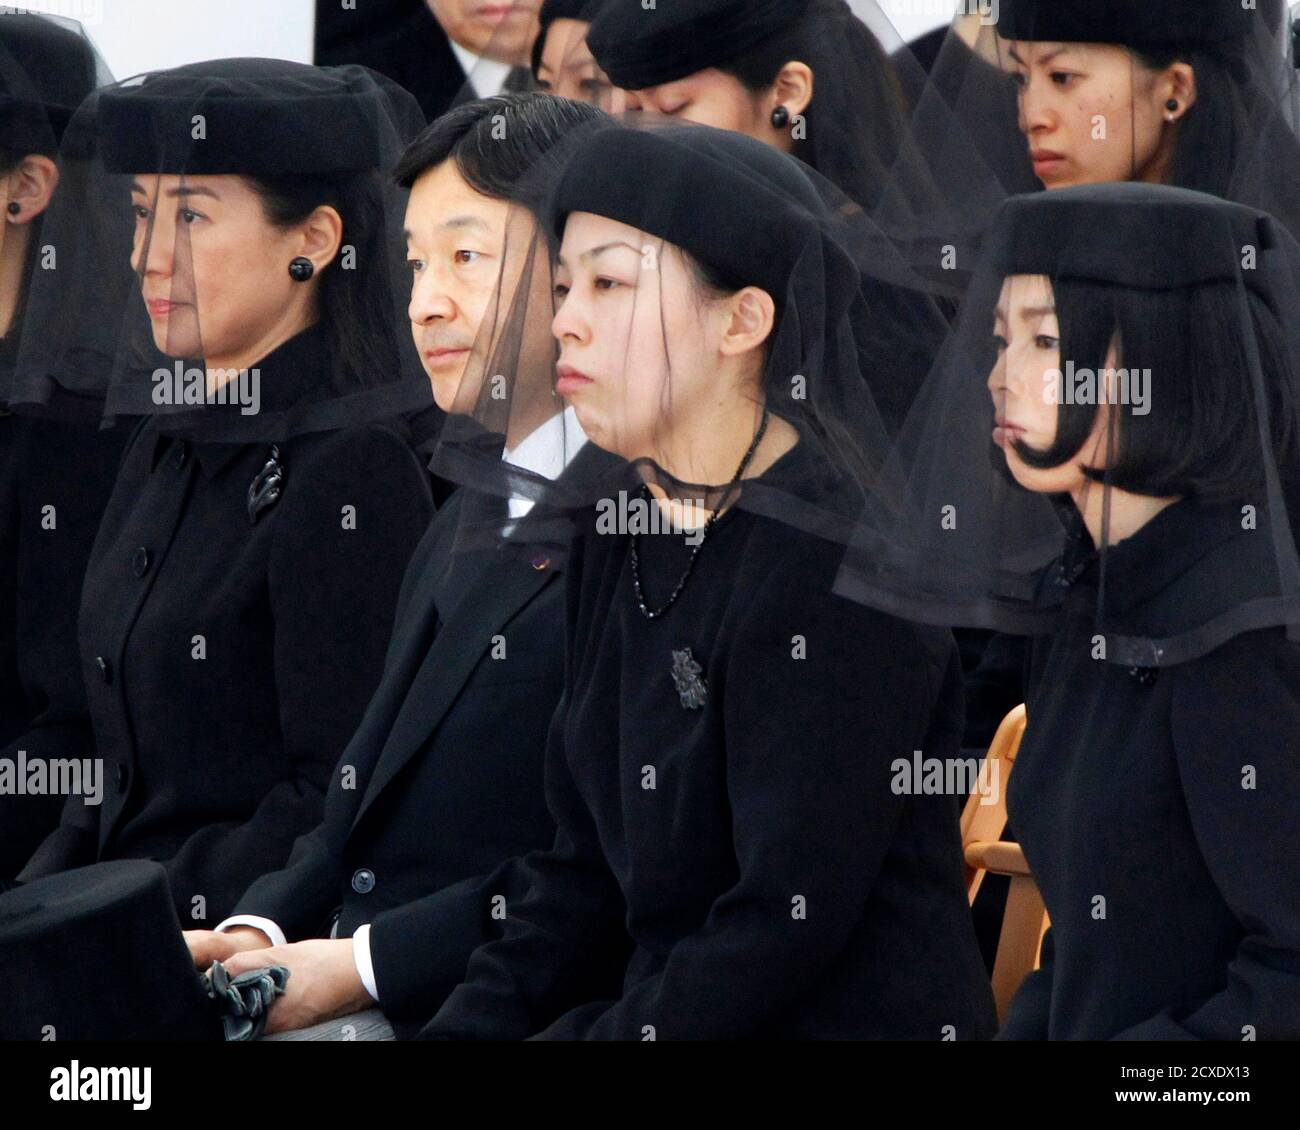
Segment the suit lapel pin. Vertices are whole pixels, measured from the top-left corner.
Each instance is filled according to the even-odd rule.
[[[699,709],[704,705],[707,695],[707,686],[701,677],[704,668],[694,659],[690,648],[672,651],[672,677],[682,705],[683,709]]]
[[[278,446],[272,445],[268,460],[250,485],[247,496],[247,512],[250,525],[255,525],[261,513],[274,505],[281,497],[285,474],[281,461]]]

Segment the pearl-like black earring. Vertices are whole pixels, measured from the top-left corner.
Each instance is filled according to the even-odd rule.
[[[1174,120],[1174,116],[1180,108],[1180,104],[1177,99],[1171,98],[1166,102],[1166,109],[1168,112],[1168,116],[1167,120],[1171,122]]]
[[[16,201],[10,201],[7,206],[7,210],[10,215],[17,215],[21,212],[22,208],[21,204]]]
[[[305,282],[313,277],[315,268],[313,262],[308,258],[300,256],[291,260],[288,270],[292,280],[299,282]]]
[[[783,105],[778,105],[772,113],[771,120],[773,127],[779,130],[784,130],[790,121],[790,117],[789,110]]]

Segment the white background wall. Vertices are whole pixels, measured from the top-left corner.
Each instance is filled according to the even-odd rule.
[[[311,61],[315,0],[29,0],[22,7],[81,19],[116,78],[122,79],[142,71],[213,58],[248,55]],[[958,0],[868,0],[858,8],[882,13],[898,35],[905,41],[949,21]],[[889,30],[872,26],[888,48],[894,47]]]
[[[21,7],[80,19],[118,80],[143,71],[214,58],[247,55],[311,61],[315,0],[30,0]]]

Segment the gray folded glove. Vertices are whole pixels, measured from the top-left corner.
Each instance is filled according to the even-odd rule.
[[[215,1001],[221,1015],[225,1041],[230,1042],[242,1042],[257,1039],[264,1030],[269,1009],[274,1000],[283,993],[290,973],[287,967],[271,966],[250,970],[232,979],[220,961],[214,961],[206,976],[206,987],[209,997]]]

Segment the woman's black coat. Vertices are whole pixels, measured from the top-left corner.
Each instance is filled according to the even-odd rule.
[[[90,420],[3,415],[0,423],[0,757],[17,766],[34,762],[91,758],[94,753],[77,650],[76,625],[84,572],[130,429],[127,425],[100,431],[97,414]],[[65,799],[55,794],[0,794],[0,878],[12,878],[58,822]]]
[[[170,437],[157,417],[139,427],[126,451],[87,571],[79,623],[81,665],[98,754],[104,759],[105,797],[100,809],[65,808],[63,824],[41,845],[20,878],[28,879],[100,859],[151,858],[165,863],[183,926],[210,926],[224,918],[253,879],[284,864],[295,838],[320,823],[328,779],[378,682],[404,569],[432,514],[427,473],[398,425],[379,422],[291,438],[275,446],[285,483],[279,500],[250,520],[249,489],[272,456],[271,444],[200,441]],[[305,360],[292,377],[281,367],[279,397],[314,378]],[[305,340],[287,348],[312,354]]]
[[[841,553],[829,543],[735,509],[718,521],[679,602],[661,620],[646,621],[633,596],[628,537],[602,532],[594,514],[583,525],[568,578],[568,649],[565,698],[553,722],[546,767],[547,797],[559,831],[552,849],[525,857],[529,894],[507,910],[504,937],[477,950],[460,985],[425,1032],[425,1037],[486,1039],[981,1038],[991,1036],[996,1021],[963,887],[956,800],[951,796],[899,795],[892,786],[896,758],[956,755],[962,722],[960,670],[951,637],[892,619],[830,595]],[[681,575],[689,548],[680,536],[642,536],[642,576],[652,604],[662,603]],[[584,995],[588,977],[612,964],[623,970],[621,995],[606,1000]],[[802,443],[771,474],[808,486]]]
[[[1280,629],[1241,633],[1200,659],[1162,669],[1125,668],[1098,658],[1095,562],[1072,587],[1063,628],[1047,643],[1035,644],[1027,729],[1009,791],[1010,817],[1052,918],[1041,969],[1030,976],[1016,999],[1001,1037],[1013,1039],[1300,1039],[1300,648]],[[1131,623],[1159,626],[1234,603],[1277,575],[1267,532],[1243,529],[1239,506],[1203,507],[1184,502],[1168,508],[1134,537],[1111,549],[1107,565],[1108,606]]]

